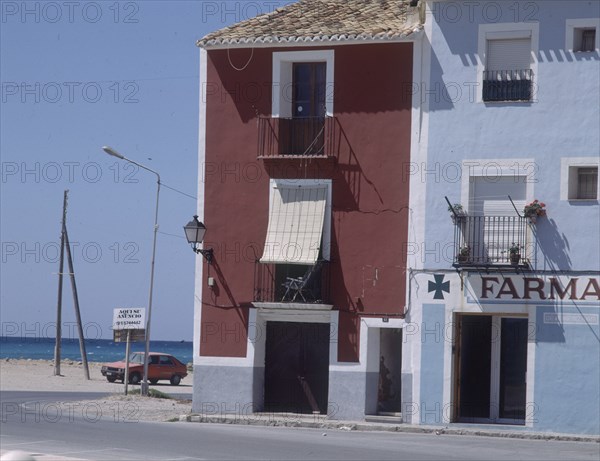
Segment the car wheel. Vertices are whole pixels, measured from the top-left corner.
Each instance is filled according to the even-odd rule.
[[[137,373],[130,374],[129,379],[129,383],[135,385],[140,383],[141,379],[141,378],[140,374],[136,372]]]
[[[154,385],[155,384],[157,384],[158,380],[159,379],[149,379],[149,382]]]
[[[180,384],[181,380],[181,377],[178,375],[173,375],[170,379],[170,383],[175,386]]]
[[[116,377],[112,376],[108,376],[110,377],[107,377],[108,382],[113,383],[116,381]]]

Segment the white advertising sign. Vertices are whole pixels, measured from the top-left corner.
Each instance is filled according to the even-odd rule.
[[[113,310],[113,330],[141,329],[145,329],[146,309],[144,308],[118,308]]]

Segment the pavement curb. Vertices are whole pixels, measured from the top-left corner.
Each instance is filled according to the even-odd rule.
[[[459,435],[492,437],[552,441],[568,441],[600,443],[600,437],[571,434],[532,432],[523,430],[519,431],[512,431],[504,429],[493,430],[487,429],[444,426],[428,426],[404,424],[376,423],[341,421],[325,420],[327,419],[309,420],[299,419],[297,415],[291,415],[287,418],[275,418],[262,415],[248,415],[242,418],[236,415],[206,416],[196,414],[180,415],[179,422],[186,422],[222,424],[231,424],[257,426],[292,427],[349,431],[371,431],[426,434],[443,435]]]

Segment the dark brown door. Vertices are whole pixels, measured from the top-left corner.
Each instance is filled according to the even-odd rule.
[[[463,315],[459,317],[460,327],[460,337],[459,380],[459,420],[468,422],[474,419],[488,419],[490,415],[491,350],[492,316]]]
[[[292,119],[281,119],[280,136],[282,140],[283,155],[323,155],[324,137],[326,82],[326,63],[320,62],[307,63],[293,63]]]
[[[499,422],[507,424],[525,424],[527,355],[528,320],[524,318],[481,315],[461,315],[459,319],[458,338],[459,349],[458,356],[458,420],[465,422]]]
[[[525,421],[526,397],[527,346],[528,338],[528,320],[524,318],[501,318],[500,380],[499,387],[499,418],[516,421]]]
[[[265,410],[277,412],[312,413],[319,412],[323,414],[327,413],[328,389],[329,345],[329,324],[313,323],[281,322],[267,322],[267,329],[265,359]]]

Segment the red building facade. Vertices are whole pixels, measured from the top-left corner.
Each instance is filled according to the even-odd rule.
[[[201,82],[198,216],[208,227],[203,246],[214,250],[212,262],[198,259],[196,280],[194,411],[205,413],[276,411],[328,414],[332,418],[354,418],[382,411],[401,411],[401,326],[405,308],[409,188],[407,167],[410,160],[413,62],[413,46],[407,26],[408,5],[394,1],[395,8],[384,12],[394,18],[403,14],[401,26],[386,39],[364,32],[365,37],[343,40],[329,36],[318,39],[318,47],[303,41],[292,46],[284,41],[243,46],[238,35],[258,33],[252,19],[201,39]],[[279,37],[295,5],[273,13],[269,27]],[[351,14],[338,9],[323,13],[311,23]]]

